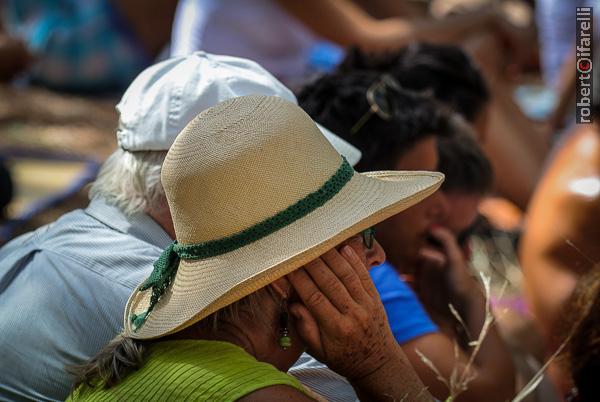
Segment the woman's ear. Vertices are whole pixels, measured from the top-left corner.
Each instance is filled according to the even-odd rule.
[[[289,299],[291,292],[292,286],[285,276],[274,281],[270,285],[277,296],[281,299]]]

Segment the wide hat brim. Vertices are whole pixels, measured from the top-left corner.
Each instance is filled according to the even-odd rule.
[[[254,292],[304,265],[354,235],[412,206],[435,192],[443,181],[443,174],[435,172],[405,171],[383,171],[381,172],[355,173],[349,182],[331,199],[314,211],[266,237],[227,253],[202,260],[181,260],[175,279],[147,319],[143,326],[135,331],[130,320],[131,315],[147,310],[150,297],[150,291],[135,291],[128,300],[125,311],[124,324],[125,335],[137,339],[152,339],[176,332],[199,321],[226,306]]]

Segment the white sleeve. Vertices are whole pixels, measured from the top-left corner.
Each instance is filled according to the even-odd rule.
[[[336,402],[358,402],[358,399],[352,387],[347,379],[330,370],[327,366],[315,359],[307,353],[303,353],[299,359],[287,373],[296,378],[305,386],[316,393],[324,397],[327,401]]]
[[[198,50],[202,50],[202,43],[204,31],[208,20],[218,5],[218,0],[180,0],[175,15],[172,28],[171,47],[171,57],[188,55]]]

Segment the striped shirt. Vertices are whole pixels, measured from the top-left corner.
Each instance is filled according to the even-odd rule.
[[[297,378],[302,384],[327,400],[331,402],[353,402],[358,401],[356,393],[346,378],[332,371],[325,365],[315,359],[307,353],[303,353],[299,359],[289,371],[289,374]]]
[[[576,7],[597,7],[594,11],[594,23],[598,23],[600,5],[597,0],[537,0],[536,5],[536,15],[540,48],[540,56],[543,75],[546,85],[555,89],[561,83],[560,72],[564,62],[567,61],[575,63],[575,57],[572,53],[576,45]],[[594,30],[594,40],[598,42],[600,30],[597,26]]]
[[[64,369],[66,365],[79,364],[94,356],[105,344],[121,331],[124,306],[133,289],[148,276],[155,261],[172,240],[164,230],[146,214],[139,214],[128,217],[115,207],[108,205],[101,199],[94,199],[87,209],[70,212],[51,224],[13,240],[0,249],[0,400],[36,400],[45,401],[64,400],[70,392],[71,379]]]

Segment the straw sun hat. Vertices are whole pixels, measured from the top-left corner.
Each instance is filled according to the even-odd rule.
[[[139,339],[156,338],[185,328],[302,266],[348,238],[417,203],[437,190],[444,176],[436,172],[396,171],[356,173],[324,137],[309,116],[297,106],[278,97],[251,95],[228,100],[202,112],[184,128],[168,152],[162,170],[162,180],[171,210],[177,241],[162,253],[151,275],[130,297],[125,310],[125,335]]]

